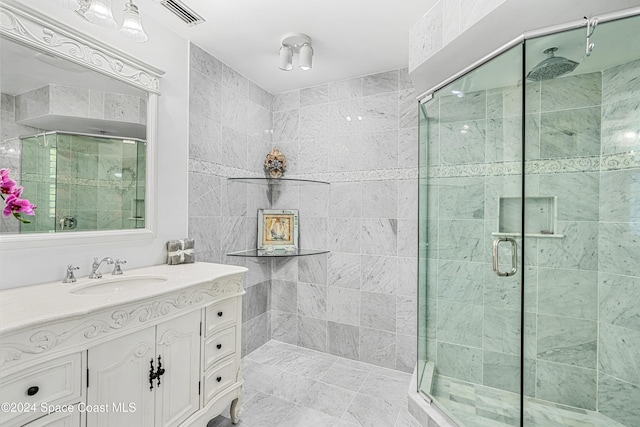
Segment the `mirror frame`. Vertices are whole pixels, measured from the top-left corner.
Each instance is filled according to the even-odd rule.
[[[158,99],[160,94],[159,81],[164,72],[110,47],[69,27],[32,10],[28,10],[12,0],[1,0],[0,5],[0,36],[51,55],[60,57],[143,90],[148,94],[147,105],[146,141],[147,151],[145,206],[145,229],[106,230],[102,231],[82,231],[71,233],[0,234],[0,249],[21,248],[29,248],[143,239],[153,239],[156,235],[156,227],[157,127]]]

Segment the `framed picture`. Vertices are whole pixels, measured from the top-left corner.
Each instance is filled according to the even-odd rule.
[[[298,249],[298,210],[274,210],[260,209],[258,212],[258,241],[257,249],[266,249],[270,248],[277,249]]]

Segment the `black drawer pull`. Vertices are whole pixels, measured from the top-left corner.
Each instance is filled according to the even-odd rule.
[[[220,311],[217,313],[218,317],[222,317],[223,315],[223,313],[224,312]]]
[[[216,378],[217,382],[221,382],[222,378],[223,377],[218,377]]]
[[[39,387],[37,386],[32,386],[27,389],[27,395],[29,396],[33,396],[37,394],[39,390]]]
[[[223,344],[217,344],[216,347],[217,349],[221,349],[222,345]]]

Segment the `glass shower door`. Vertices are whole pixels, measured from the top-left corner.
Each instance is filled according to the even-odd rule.
[[[524,426],[565,426],[623,427],[640,426],[640,230],[640,49],[640,16],[597,24],[589,40],[596,45],[587,56],[584,27],[526,41],[527,101],[526,199],[546,208],[552,215],[536,209],[526,210],[526,224],[536,224],[539,231],[528,239],[534,275],[526,281],[525,361],[527,368]],[[555,61],[542,72],[545,58],[549,49],[554,49]]]
[[[522,261],[522,175],[523,145],[522,46],[517,46],[435,93],[432,99],[421,105],[420,140],[420,185],[419,342],[419,390],[430,398],[454,420],[463,426],[485,426],[520,425],[521,355],[521,282],[529,261]]]

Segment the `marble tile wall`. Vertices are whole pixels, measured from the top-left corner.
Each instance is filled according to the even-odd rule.
[[[411,372],[416,360],[417,208],[417,101],[406,69],[400,69],[274,95],[273,108],[273,145],[279,147],[287,157],[289,176],[329,181],[331,186],[289,188],[273,206],[277,208],[295,208],[300,210],[300,241],[302,247],[330,250],[330,254],[279,261],[273,264],[271,321],[273,339],[388,368]]]
[[[51,84],[43,87],[15,96],[15,121],[26,120],[49,114],[55,115],[101,119],[122,122],[142,124],[146,124],[146,98],[138,96],[113,93]]]
[[[261,169],[264,157],[271,147],[271,105],[272,95],[192,43],[190,50],[189,127],[189,236],[196,239],[197,260],[237,264],[249,268],[245,283],[246,291],[243,302],[243,354],[248,354],[269,340],[271,335],[271,267],[269,262],[252,258],[228,257],[227,253],[256,247],[257,209],[268,207],[269,201],[263,189],[258,186],[227,181],[227,177],[262,176]]]
[[[528,84],[526,119],[526,196],[557,196],[557,231],[563,238],[528,238],[525,253],[525,324],[520,327],[520,278],[497,278],[491,270],[490,244],[497,225],[498,197],[518,196],[521,184],[517,169],[486,167],[481,164],[515,161],[521,157],[518,110],[510,108],[520,89],[513,87],[467,94],[464,98],[443,97],[426,106],[432,122],[422,130],[428,133],[429,182],[427,189],[429,211],[428,238],[438,249],[425,251],[432,285],[428,290],[427,349],[439,375],[475,382],[508,391],[518,392],[520,334],[525,333],[525,390],[527,395],[569,406],[598,411],[628,426],[640,423],[640,411],[627,400],[640,394],[640,329],[634,320],[640,313],[630,302],[640,286],[640,271],[635,260],[640,259],[638,199],[639,190],[637,149],[640,141],[638,108],[640,89],[637,76],[640,63],[636,61],[600,72]]]
[[[410,29],[409,56],[409,71],[413,70],[453,40],[463,32],[479,21],[504,2],[506,0],[440,0]]]

